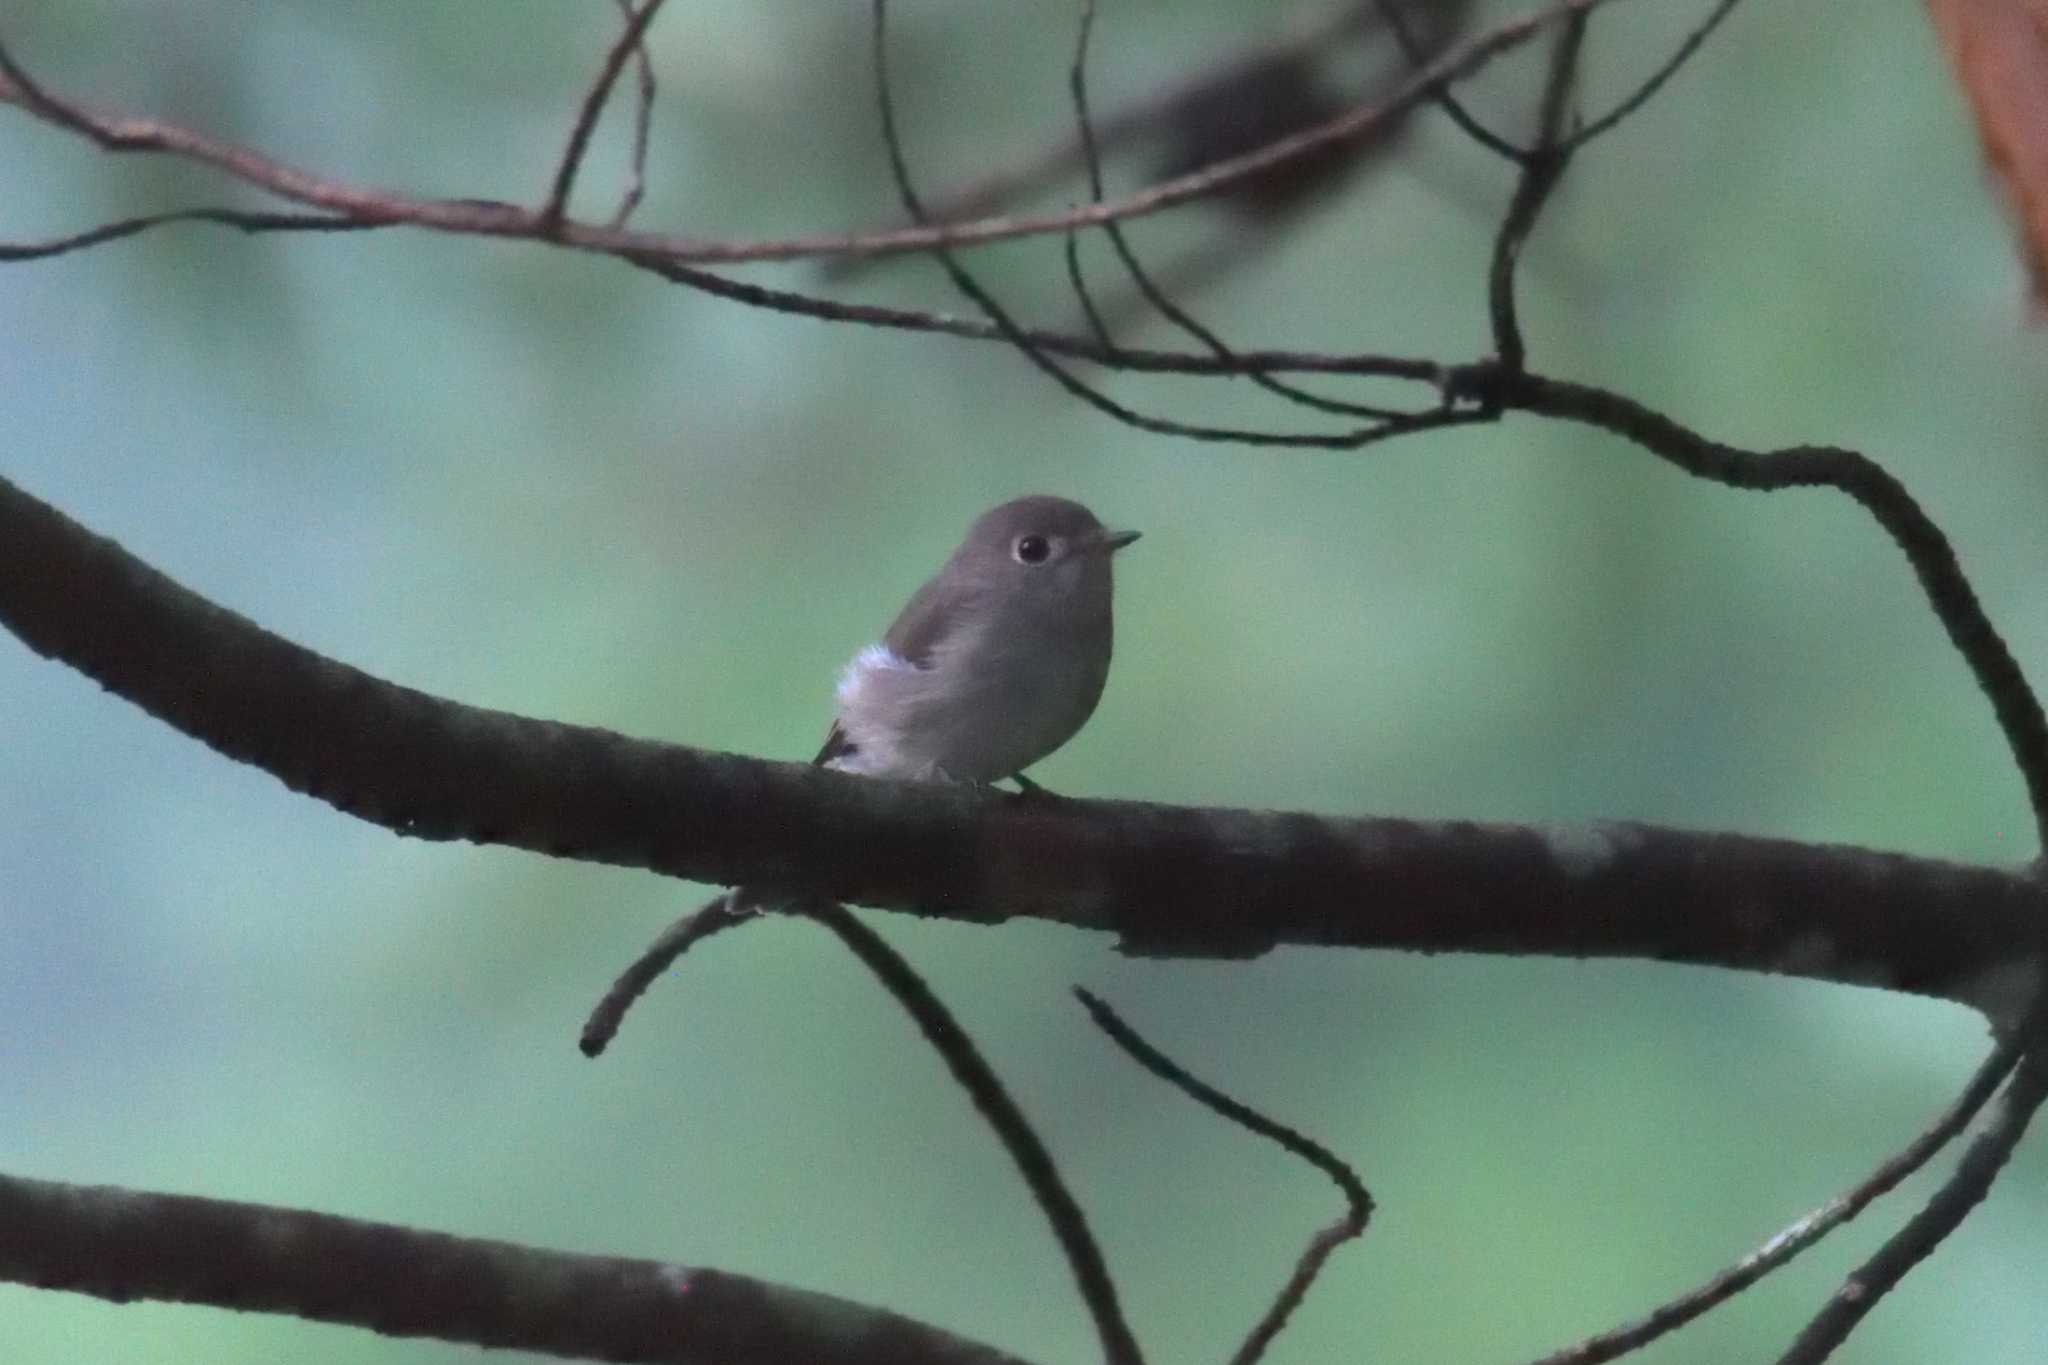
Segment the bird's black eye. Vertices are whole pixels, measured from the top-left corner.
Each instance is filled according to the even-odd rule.
[[[1036,535],[1025,535],[1017,539],[1013,548],[1013,554],[1019,562],[1029,565],[1039,564],[1046,560],[1050,552],[1050,545],[1044,537]]]

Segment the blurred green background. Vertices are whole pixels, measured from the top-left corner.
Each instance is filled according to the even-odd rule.
[[[1080,408],[1006,350],[749,312],[568,252],[406,233],[261,240],[192,227],[0,274],[0,471],[198,590],[294,639],[392,679],[472,703],[786,759],[812,752],[836,674],[985,505],[1021,491],[1063,492],[1148,535],[1120,565],[1118,665],[1097,718],[1039,773],[1057,791],[1171,801],[1533,821],[1628,817],[2012,863],[2034,853],[2021,791],[1987,713],[1888,541],[1840,497],[1739,494],[1688,481],[1607,437],[1525,419],[1334,456],[1195,446],[1128,432]],[[656,989],[600,1064],[573,1046],[593,997],[697,889],[513,852],[404,843],[228,762],[9,641],[0,641],[1,1170],[325,1209],[525,1242],[711,1264],[885,1304],[1051,1363],[1096,1354],[1064,1268],[996,1146],[891,1005],[815,927],[776,922],[713,944]],[[1369,1238],[1340,1257],[1272,1359],[1515,1361],[1610,1325],[1700,1279],[1859,1175],[1942,1105],[1985,1046],[1976,1018],[1927,1001],[1675,967],[1292,951],[1228,965],[1123,961],[1103,938],[1027,924],[976,929],[882,919],[987,1047],[1082,1192],[1156,1360],[1218,1359],[1239,1338],[1334,1200],[1321,1180],[1136,1074],[1088,1026],[1065,989],[1084,981],[1196,1070],[1355,1158],[1383,1206]],[[1961,106],[1918,7],[1746,6],[1658,102],[1580,162],[1528,254],[1527,321],[1539,367],[1616,386],[1736,443],[1842,442],[1884,460],[1946,525],[2023,663],[2048,678],[2048,359]],[[52,88],[188,122],[338,176],[430,194],[536,200],[616,15],[598,1],[15,0],[0,35]],[[861,226],[893,216],[867,89],[864,5],[673,3],[654,32],[663,85],[642,227],[752,235]],[[1481,267],[1508,173],[1431,117],[1405,152],[1197,302],[1237,342],[1473,357],[1484,349]],[[896,55],[912,155],[933,187],[1031,149],[1061,126],[1071,6],[902,3]],[[2013,1361],[2048,1339],[2046,1148],[2036,1139],[1981,1212],[1871,1320],[1845,1357],[1860,1362]],[[13,1360],[433,1362],[472,1352],[322,1325],[0,1288],[0,1356]],[[247,197],[204,172],[92,148],[0,111],[0,236],[31,240],[131,212]],[[1098,99],[1108,104],[1281,25],[1285,7],[1109,0],[1097,36]],[[1661,1363],[1769,1359],[1927,1180],[1779,1277],[1641,1358]],[[1647,68],[1705,6],[1633,0],[1593,25],[1589,108]],[[1117,380],[1129,400],[1204,419],[1292,421],[1245,387]],[[987,254],[989,278],[1032,317],[1066,320],[1057,242]],[[957,307],[929,261],[903,261],[847,287],[856,296]],[[616,110],[600,135],[578,207],[608,214],[626,129]],[[1473,104],[1516,127],[1534,65],[1489,72]],[[1202,208],[1138,225],[1140,247],[1166,252],[1221,225]],[[807,287],[810,266],[754,272]]]

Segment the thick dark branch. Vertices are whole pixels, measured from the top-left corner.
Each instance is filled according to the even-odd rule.
[[[1016,1358],[881,1309],[716,1270],[646,1260],[580,1255],[271,1206],[0,1176],[0,1281],[77,1292],[124,1304],[138,1299],[200,1304],[362,1327],[390,1336],[421,1337],[603,1361],[703,1365],[1024,1365]]]
[[[1618,823],[1571,829],[1367,819],[1080,800],[1032,801],[965,787],[894,782],[627,738],[614,733],[472,708],[383,681],[283,640],[193,594],[40,502],[0,480],[0,620],[34,650],[70,664],[179,730],[342,810],[414,838],[458,839],[978,922],[1023,915],[1122,934],[1126,947],[1159,955],[1254,954],[1276,943],[1658,959],[1771,971],[1881,986],[1997,1008],[2037,944],[2043,897],[2028,874],[1848,848]]]

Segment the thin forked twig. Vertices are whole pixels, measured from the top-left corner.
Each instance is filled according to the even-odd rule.
[[[1292,433],[1187,424],[1138,412],[1093,388],[1047,354],[944,245],[932,245],[931,252],[957,289],[976,304],[1012,345],[1067,392],[1098,411],[1139,430],[1202,441],[1277,447],[1352,449],[1413,431],[1480,419],[1478,414],[1442,409],[1380,422],[1351,431],[1332,433]],[[926,209],[910,175],[895,113],[893,89],[888,67],[887,0],[871,0],[872,42],[876,99],[888,163],[905,211],[916,223],[926,222]]]
[[[1434,92],[1433,100],[1459,129],[1479,145],[1512,162],[1522,162],[1528,153],[1495,133],[1469,112],[1447,84]],[[1400,10],[1401,0],[1376,0],[1377,10],[1411,65],[1418,69],[1426,66],[1431,56],[1421,45]]]
[[[1609,111],[1581,127],[1564,140],[1574,150],[1609,131],[1639,110],[1687,63],[1732,11],[1740,0],[1717,0],[1716,4],[1702,23],[1690,32],[1666,61],[1655,70],[1630,94]]]
[[[1541,1358],[1532,1365],[1599,1365],[1641,1348],[1725,1302],[1798,1256],[1919,1170],[1971,1123],[2016,1064],[2021,1048],[2016,1039],[2008,1038],[1995,1047],[1951,1104],[1908,1145],[1882,1162],[1862,1181],[1778,1232],[1763,1244],[1695,1289],[1661,1304],[1645,1316]]]
[[[881,936],[836,902],[794,904],[791,910],[817,922],[837,935],[912,1019],[1000,1140],[1050,1223],[1094,1321],[1109,1365],[1143,1365],[1141,1352],[1123,1316],[1114,1282],[1082,1211],[1038,1135],[964,1029],[913,968]]]
[[[1081,0],[1075,48],[1069,72],[1069,86],[1091,199],[1098,203],[1105,197],[1102,164],[1090,110],[1086,70],[1096,15],[1096,0]],[[1168,320],[1208,348],[1218,359],[1230,359],[1233,351],[1215,332],[1203,325],[1162,290],[1141,263],[1120,223],[1106,223],[1103,228],[1124,268],[1144,298]],[[1264,374],[1251,373],[1247,376],[1258,386],[1288,400],[1324,413],[1386,421],[1415,415],[1381,407],[1329,399]],[[1103,340],[1112,343],[1081,283],[1078,255],[1070,246],[1068,253],[1068,270],[1092,325]]]
[[[642,40],[635,44],[634,52],[637,80],[637,101],[628,182],[611,222],[612,227],[622,227],[641,202],[644,194],[646,165],[651,136],[653,106],[658,92],[653,63],[647,48],[643,32]],[[634,16],[631,0],[614,0],[623,17],[629,24]]]
[[[1884,1296],[1951,1233],[1987,1194],[2042,1104],[2048,1100],[2048,1056],[2039,1051],[2041,1032],[2032,1031],[2033,1048],[2023,1057],[1990,1125],[1971,1142],[1950,1178],[1906,1224],[1850,1276],[1780,1358],[1779,1365],[1821,1365]]]
[[[1104,1001],[1081,987],[1073,990],[1095,1024],[1138,1064],[1225,1119],[1273,1142],[1329,1176],[1346,1198],[1346,1213],[1315,1234],[1272,1304],[1231,1359],[1231,1365],[1255,1365],[1304,1298],[1329,1256],[1343,1243],[1363,1234],[1375,1205],[1367,1189],[1348,1163],[1320,1144],[1199,1080],[1143,1038]]]
[[[1091,334],[1099,346],[1112,355],[1121,355],[1122,351],[1109,329],[1086,281],[1079,254],[1079,233],[1070,232],[1065,235],[1063,243],[1064,262],[1070,287],[1075,295]]]
[[[1123,144],[1144,131],[1172,121],[1180,111],[1238,85],[1248,73],[1270,65],[1314,57],[1325,52],[1361,26],[1373,8],[1374,0],[1357,0],[1271,42],[1233,51],[1227,58],[1096,117],[1094,124],[1099,146],[1108,149]],[[1064,135],[1035,154],[926,199],[932,220],[944,222],[986,215],[1014,199],[1048,188],[1079,165],[1083,150],[1077,133]],[[827,270],[844,272],[862,264],[856,257],[829,262]]]
[[[607,53],[597,75],[584,98],[546,200],[536,217],[542,234],[547,235],[564,223],[568,200],[581,163],[608,96],[629,57],[641,48],[644,34],[666,0],[642,0],[638,10],[629,10],[621,33]],[[643,94],[643,105],[651,99],[651,94]],[[643,93],[651,82],[651,76],[643,84]]]
[[[758,912],[738,908],[732,892],[719,896],[681,918],[659,935],[610,987],[588,1017],[579,1039],[579,1049],[590,1059],[600,1056],[615,1036],[626,1014],[657,978],[692,947],[717,934],[763,918]]]

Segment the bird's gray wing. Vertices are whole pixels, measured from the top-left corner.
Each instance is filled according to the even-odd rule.
[[[836,719],[830,727],[822,746],[813,761],[813,766],[824,766],[839,758],[855,753],[857,747],[850,741]]]
[[[938,589],[939,578],[934,578],[923,585],[910,599],[883,637],[883,644],[898,657],[917,668],[925,668],[931,665],[938,645],[951,631],[963,607],[969,605],[968,597],[955,585],[950,595],[943,599]]]
[[[895,655],[917,668],[928,667],[932,661],[937,645],[949,632],[966,599],[956,590],[950,602],[943,600],[937,590],[938,581],[936,577],[920,587],[907,603],[884,635],[882,643]],[[835,720],[813,764],[823,765],[854,752],[856,748]]]

